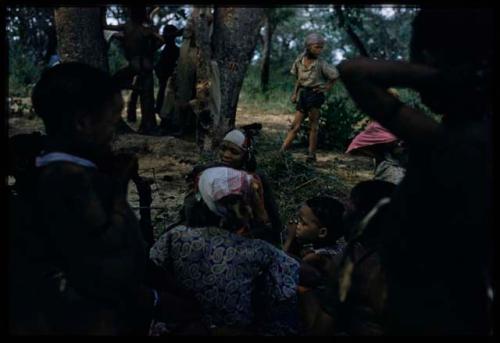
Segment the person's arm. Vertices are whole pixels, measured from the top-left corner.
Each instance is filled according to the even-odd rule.
[[[294,89],[292,95],[290,99],[292,103],[296,103],[297,101],[298,93],[300,86],[298,79],[295,84]]]
[[[120,25],[103,25],[103,30],[118,31],[123,31],[124,29],[124,25],[122,24],[118,24]]]
[[[432,142],[436,134],[438,123],[423,112],[405,105],[392,95],[387,92],[388,87],[404,87],[418,90],[432,86],[438,74],[438,70],[422,65],[411,64],[406,62],[379,61],[363,58],[357,58],[352,60],[344,61],[338,67],[342,81],[360,109],[379,122],[400,138],[411,143],[424,144]]]
[[[261,173],[258,173],[262,184],[263,189],[264,205],[269,217],[273,231],[273,239],[275,246],[280,244],[281,231],[283,228],[279,211],[279,207],[276,202],[272,188],[267,176]]]
[[[299,248],[297,243],[296,234],[296,229],[297,223],[293,222],[294,221],[289,221],[287,225],[287,231],[288,231],[286,240],[283,245],[283,250],[287,253],[292,255],[299,256]]]
[[[298,92],[300,87],[299,79],[298,78],[298,74],[297,61],[295,61],[290,71],[291,74],[296,77],[296,80],[293,92],[292,91],[292,95],[290,99],[292,103],[296,103],[297,101]]]

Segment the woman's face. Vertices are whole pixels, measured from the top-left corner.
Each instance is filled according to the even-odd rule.
[[[233,143],[228,141],[223,141],[220,146],[220,151],[219,151],[221,162],[233,168],[238,169],[242,167],[244,161],[245,153],[240,147]]]

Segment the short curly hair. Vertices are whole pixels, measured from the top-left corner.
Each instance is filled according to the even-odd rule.
[[[120,94],[120,90],[109,74],[87,64],[76,62],[70,62],[57,65],[44,71],[40,79],[35,86],[32,92],[32,102],[35,113],[43,119],[48,135],[59,134],[66,132],[69,134],[73,128],[74,117],[77,112],[83,112],[91,116],[99,116],[100,110],[113,101],[115,94]]]

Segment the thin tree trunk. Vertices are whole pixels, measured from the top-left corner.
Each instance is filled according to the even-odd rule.
[[[341,5],[334,5],[334,8],[339,18],[340,27],[344,28],[351,39],[353,43],[357,48],[361,55],[365,57],[369,57],[369,54],[366,48],[363,43],[359,37],[354,31],[348,22],[347,22]]]
[[[273,26],[270,20],[269,16],[266,16],[266,20],[264,37],[263,42],[263,48],[261,70],[261,89],[263,93],[267,93],[269,87],[270,65],[271,44],[272,44]]]

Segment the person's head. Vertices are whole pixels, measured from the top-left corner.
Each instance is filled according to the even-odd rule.
[[[399,99],[400,97],[400,95],[398,91],[394,88],[389,88],[388,87],[387,92],[390,94]]]
[[[148,18],[146,8],[143,6],[130,6],[129,9],[129,15],[131,22],[140,25],[148,21]]]
[[[462,112],[474,112],[477,105],[487,102],[492,93],[491,70],[494,58],[494,41],[493,37],[495,33],[493,22],[493,12],[486,9],[422,9],[416,16],[412,24],[412,36],[410,46],[410,61],[414,63],[423,64],[445,72],[447,77],[454,80],[448,82],[450,89],[444,89],[440,91],[426,88],[419,90],[423,102],[437,113]],[[445,93],[451,94],[445,97]]]
[[[35,113],[42,118],[48,137],[54,141],[83,150],[103,151],[108,149],[113,138],[115,127],[120,117],[123,104],[123,100],[119,89],[111,77],[106,73],[96,68],[82,63],[72,62],[57,65],[52,68],[45,70],[32,92],[32,101]]]
[[[304,242],[332,244],[344,235],[343,217],[344,207],[339,201],[334,198],[326,196],[319,196],[307,200],[299,209],[298,214],[298,221],[296,235],[299,240]]]
[[[323,36],[317,33],[312,33],[307,36],[306,37],[305,42],[306,52],[309,56],[314,58],[319,56],[323,50],[325,44],[325,40]]]
[[[243,227],[249,227],[254,213],[254,205],[252,201],[252,176],[243,171],[225,167],[212,167],[204,170],[198,178],[198,191],[201,198],[210,211],[221,218],[224,228],[234,231]]]
[[[366,216],[373,207],[383,198],[391,196],[396,186],[396,185],[390,182],[378,180],[370,180],[366,181],[363,181],[355,185],[352,189],[344,213],[344,222],[346,226],[346,232],[349,232],[352,227]]]
[[[177,29],[177,27],[169,24],[170,25],[166,25],[163,30],[163,35],[164,39],[169,40],[175,40],[175,38],[182,35],[183,33],[183,29]]]
[[[219,152],[220,160],[229,167],[237,169],[244,169],[248,171],[254,171],[256,167],[256,163],[253,151],[253,145],[251,137],[245,132],[241,130],[235,129],[227,133],[224,137],[219,147]]]

